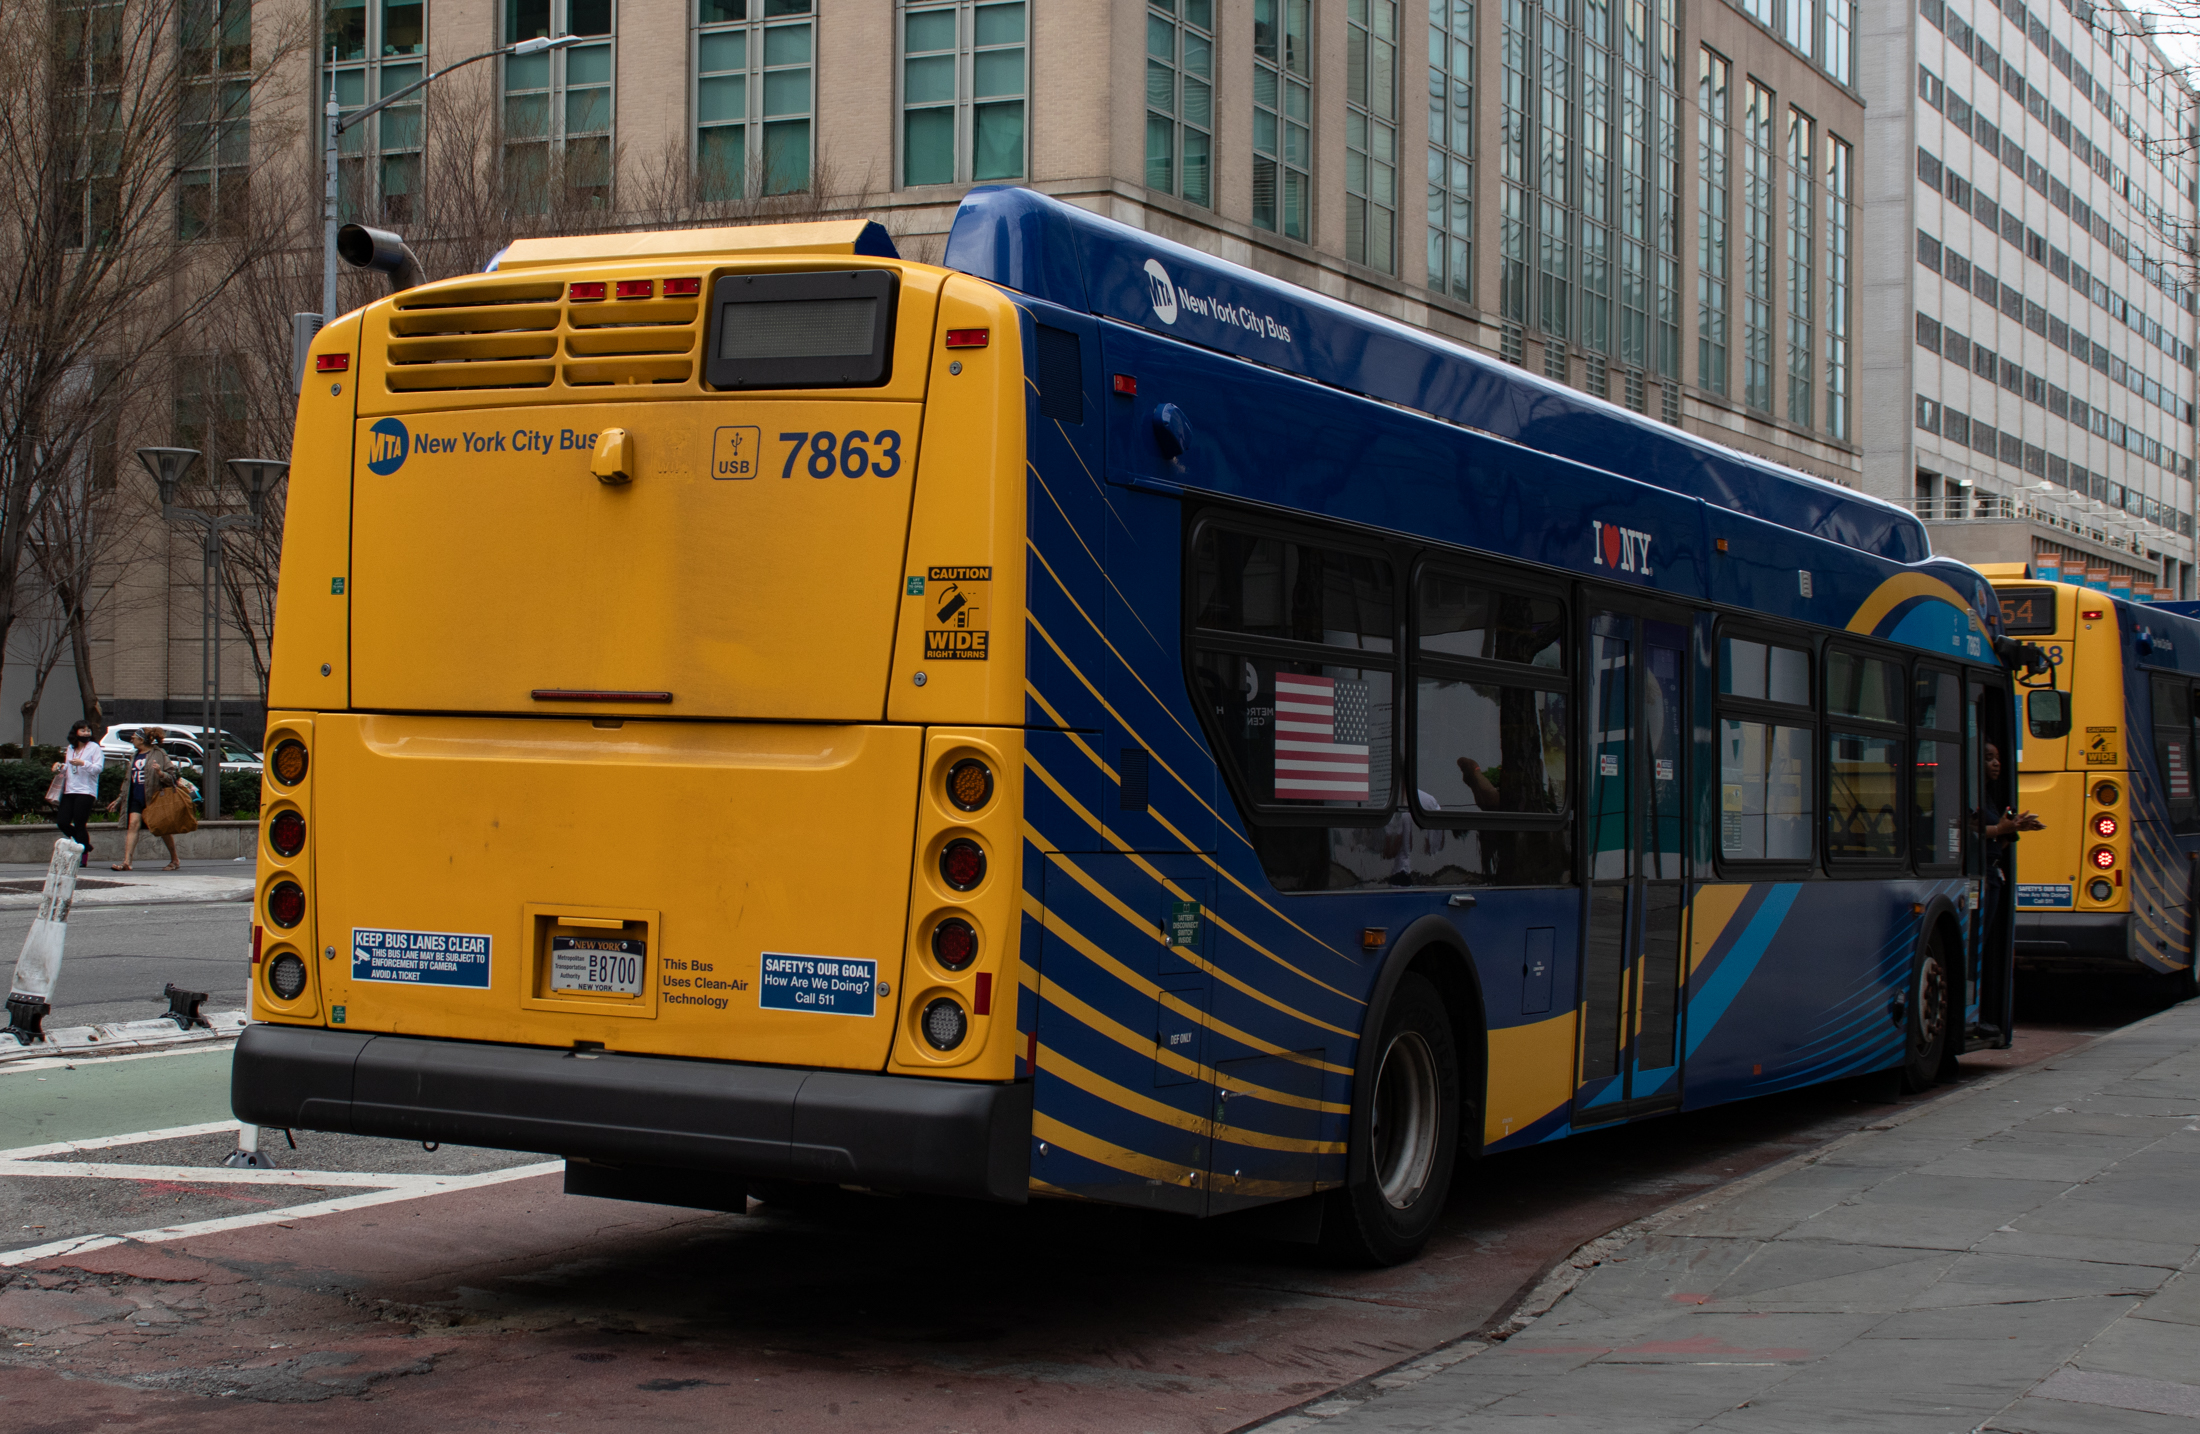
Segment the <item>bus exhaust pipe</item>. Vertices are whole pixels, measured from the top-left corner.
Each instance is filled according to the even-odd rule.
[[[395,293],[426,282],[422,266],[400,235],[393,232],[350,223],[339,230],[337,238],[338,255],[354,267],[369,268],[385,273],[389,278],[391,292]]]

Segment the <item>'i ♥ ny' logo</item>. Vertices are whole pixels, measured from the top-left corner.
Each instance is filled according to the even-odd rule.
[[[1594,539],[1593,564],[1612,568],[1618,571],[1651,575],[1649,551],[1653,539],[1651,534],[1592,519]]]

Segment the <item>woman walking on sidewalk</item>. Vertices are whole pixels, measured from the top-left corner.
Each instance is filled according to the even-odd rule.
[[[166,735],[163,729],[151,728],[128,735],[137,752],[130,763],[126,790],[106,809],[113,812],[118,804],[125,805],[127,825],[121,862],[110,868],[119,871],[133,870],[134,850],[143,829],[143,815],[152,797],[175,783],[174,763],[158,744]],[[165,870],[181,869],[173,835],[162,834],[171,859]]]
[[[54,770],[65,774],[55,822],[61,833],[85,847],[79,859],[80,867],[87,860],[90,847],[88,818],[96,797],[105,758],[102,748],[87,722],[80,720],[71,726],[63,762],[55,764]]]

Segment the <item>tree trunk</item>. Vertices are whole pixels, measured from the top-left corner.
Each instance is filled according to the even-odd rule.
[[[107,728],[91,668],[87,619],[79,593],[66,584],[56,584],[64,608],[77,684],[85,721],[90,725],[96,737],[104,737]]]

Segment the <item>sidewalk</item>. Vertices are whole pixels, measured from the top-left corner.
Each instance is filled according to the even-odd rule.
[[[2059,1434],[2200,1430],[2200,1002],[2188,1002],[2042,1065],[1991,1079],[1637,1223],[1583,1253],[1604,1258],[1552,1306],[1503,1343],[1457,1345],[1355,1391],[1370,1398],[1322,1402],[1260,1427],[1269,1434],[1386,1434],[1390,1431],[1773,1431],[1880,1430],[1943,1434],[1980,1430]]]
[[[72,909],[112,905],[139,905],[184,902],[246,901],[251,898],[255,871],[254,861],[211,859],[185,862],[179,872],[160,871],[160,860],[145,861],[129,872],[114,872],[106,862],[96,862],[81,873]],[[0,911],[37,908],[47,864],[0,863]],[[149,844],[159,854],[158,841]]]

